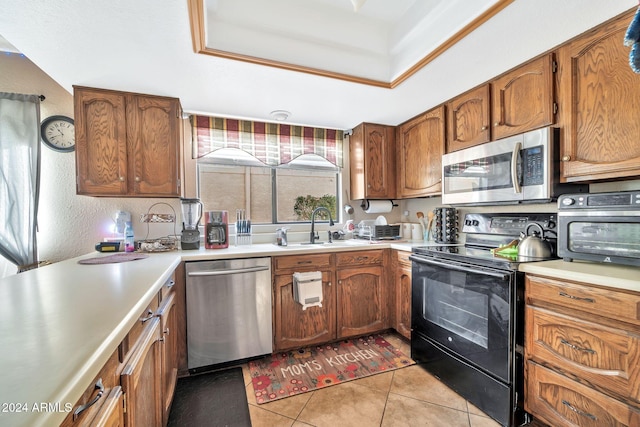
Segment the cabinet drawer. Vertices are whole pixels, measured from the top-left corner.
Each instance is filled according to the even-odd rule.
[[[527,360],[527,392],[525,402],[525,409],[548,424],[555,427],[570,426],[587,426],[591,427],[602,426],[635,426],[640,425],[640,412],[636,409],[557,373],[533,362]]]
[[[412,262],[409,259],[410,254],[411,256],[411,252],[405,251],[396,250],[396,258],[398,262],[398,263],[406,265],[411,266]]]
[[[171,276],[164,284],[161,289],[159,293],[160,298],[158,303],[162,303],[166,299],[170,292],[174,289],[175,283],[175,273],[171,275]]]
[[[556,367],[561,371],[585,380],[599,388],[624,398],[640,402],[640,385],[636,379],[640,377],[640,336],[617,329],[559,314],[546,310],[527,306],[525,322],[529,327],[529,331],[526,335],[526,347],[527,357]]]
[[[129,353],[142,333],[144,328],[149,321],[155,317],[159,306],[157,297],[154,297],[145,310],[139,315],[138,319],[125,338],[119,346],[119,360],[122,364],[127,358]]]
[[[545,302],[581,311],[590,314],[606,317],[614,320],[627,322],[640,325],[640,294],[621,292],[616,290],[606,289],[575,283],[561,281],[528,275],[526,281],[527,303]]]
[[[324,254],[301,255],[291,256],[286,256],[274,257],[274,270],[289,270],[293,269],[298,271],[303,270],[315,270],[324,267],[331,266],[331,256],[328,252]]]
[[[384,255],[384,250],[368,250],[366,251],[340,252],[336,254],[336,263],[338,267],[344,266],[363,265],[374,265],[383,263]]]

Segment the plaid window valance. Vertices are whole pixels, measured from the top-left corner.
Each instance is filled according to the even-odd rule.
[[[252,155],[270,167],[288,163],[303,154],[316,154],[326,159],[333,164],[339,167],[343,167],[343,144],[344,132],[340,130],[327,129],[231,119],[195,115],[190,118],[193,126],[194,150],[194,158],[200,158],[221,148],[235,148],[240,149]]]

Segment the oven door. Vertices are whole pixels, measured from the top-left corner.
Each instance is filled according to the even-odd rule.
[[[432,341],[489,374],[507,383],[511,383],[511,355],[513,350],[514,322],[514,306],[515,272],[510,271],[469,265],[448,260],[434,259],[412,254],[412,328],[414,332]]]

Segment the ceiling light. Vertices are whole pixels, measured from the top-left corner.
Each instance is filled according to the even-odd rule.
[[[356,12],[358,12],[358,11],[366,1],[367,0],[351,0],[351,1],[353,5],[355,13]]]
[[[270,113],[270,116],[274,119],[278,121],[283,121],[287,119],[290,115],[291,113],[287,111],[283,110],[275,110]]]

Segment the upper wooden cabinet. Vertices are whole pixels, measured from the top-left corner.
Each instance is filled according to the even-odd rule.
[[[632,72],[629,65],[629,49],[622,44],[627,27],[635,12],[635,8],[628,13],[588,32],[560,48],[558,52],[560,89],[559,93],[560,117],[562,121],[561,172],[564,182],[632,177],[640,175],[640,122],[637,115],[640,110],[640,77]]]
[[[394,148],[395,142],[394,127],[368,123],[363,123],[354,128],[349,141],[350,151],[350,163],[351,199],[363,199],[367,198],[378,199],[392,199],[396,197]]]
[[[398,187],[397,196],[400,198],[436,196],[441,194],[441,159],[445,149],[445,107],[441,105],[411,120],[400,125],[397,129],[397,150],[396,154],[398,178]]]
[[[180,155],[182,134],[181,107],[178,99],[80,87],[74,87],[74,100],[76,135],[77,194],[99,196],[111,196],[180,197]]]
[[[490,109],[490,88],[489,84],[485,84],[455,98],[447,103],[447,152],[455,151],[490,141],[491,132]]]
[[[553,124],[554,120],[554,91],[553,76],[554,64],[553,55],[549,54],[541,57],[510,71],[491,82],[491,118],[493,122],[492,139],[495,140]]]

